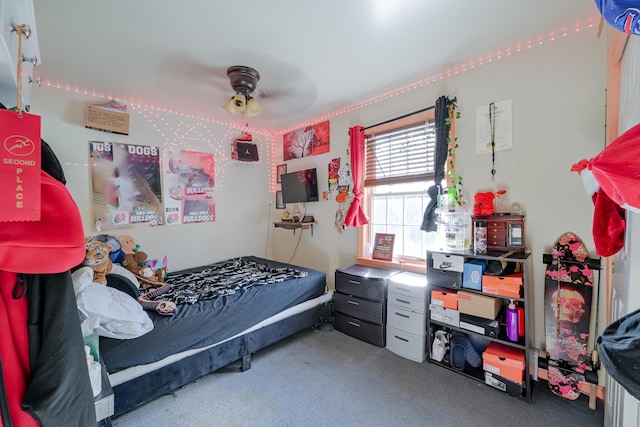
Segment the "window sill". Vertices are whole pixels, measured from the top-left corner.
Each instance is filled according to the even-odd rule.
[[[357,263],[364,266],[372,267],[381,269],[398,270],[411,272],[426,275],[426,261],[402,260],[395,259],[392,261],[375,260],[368,257],[356,257]]]

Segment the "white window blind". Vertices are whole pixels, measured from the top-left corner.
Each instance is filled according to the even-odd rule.
[[[422,123],[366,136],[366,162],[365,187],[409,182],[433,180],[433,172],[435,141],[435,121],[430,120]]]

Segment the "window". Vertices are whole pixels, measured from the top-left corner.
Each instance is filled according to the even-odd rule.
[[[426,190],[433,184],[435,137],[434,110],[425,111],[365,130],[366,158],[364,188],[365,192],[364,207],[369,219],[369,224],[360,229],[360,257],[365,256],[367,249],[372,249],[372,243],[376,233],[395,233],[393,254],[395,259],[424,261],[428,235],[420,229],[424,212],[430,200]]]

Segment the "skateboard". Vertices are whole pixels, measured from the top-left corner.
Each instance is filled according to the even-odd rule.
[[[580,395],[581,386],[585,379],[585,368],[589,362],[587,351],[593,288],[593,272],[589,266],[589,253],[583,242],[575,233],[566,232],[557,239],[551,250],[551,257],[544,260],[547,264],[545,272],[545,304],[546,348],[548,359],[548,382],[551,390],[554,394],[570,400],[576,400]]]

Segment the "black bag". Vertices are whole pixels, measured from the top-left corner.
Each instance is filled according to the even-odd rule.
[[[595,339],[599,348],[601,363],[612,378],[618,382],[628,392],[640,401],[640,309],[622,317],[611,324]]]

